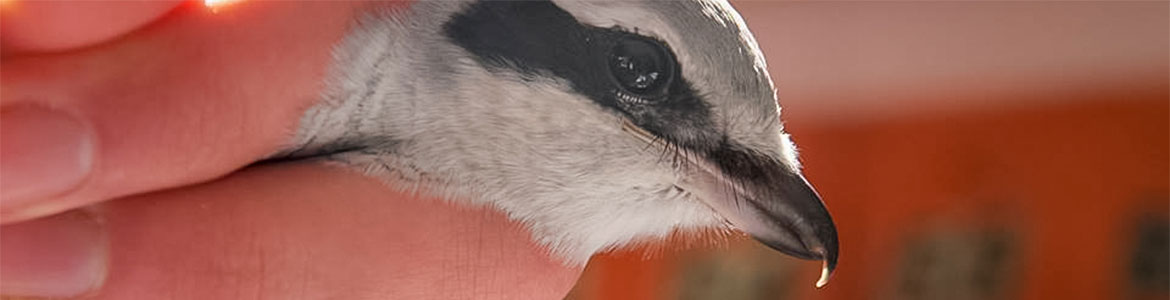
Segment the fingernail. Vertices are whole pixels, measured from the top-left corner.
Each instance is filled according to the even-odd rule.
[[[91,168],[93,152],[93,138],[90,130],[83,122],[63,112],[39,106],[24,105],[0,110],[0,209],[10,209],[36,199],[55,195],[73,188],[87,176]]]
[[[0,279],[0,296],[24,296],[52,298],[78,296],[97,289],[105,279],[108,246],[102,223],[90,213],[75,210],[53,216],[0,227]]]

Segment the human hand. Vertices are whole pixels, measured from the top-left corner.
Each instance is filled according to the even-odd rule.
[[[379,182],[346,172],[302,163],[254,168],[208,183],[277,151],[291,136],[303,110],[316,101],[332,46],[362,3],[262,2],[254,0],[214,12],[190,2],[93,3],[27,2],[4,3],[2,96],[0,100],[0,221],[5,225],[0,233],[0,293],[9,295],[68,296],[89,293],[116,299],[170,295],[180,298],[395,297],[561,297],[571,286],[578,271],[547,259],[520,228],[496,213],[481,209],[456,208],[438,201],[392,192]]]
[[[187,185],[219,177],[275,152],[294,130],[302,110],[316,100],[322,75],[329,61],[329,45],[340,37],[355,5],[302,3],[290,4],[257,2],[240,5],[215,13],[192,2],[163,5],[158,2],[114,3],[92,2],[20,2],[6,3],[2,36],[5,47],[2,78],[3,164],[0,216],[6,223],[34,218],[122,196]]]

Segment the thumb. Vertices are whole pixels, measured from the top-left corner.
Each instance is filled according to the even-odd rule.
[[[38,217],[117,197],[186,185],[216,178],[276,152],[294,130],[303,111],[317,99],[320,83],[330,60],[330,46],[340,38],[356,4],[349,2],[274,2],[252,1],[214,12],[196,4],[180,6],[173,14],[140,31],[99,46],[68,53],[4,58],[0,78],[0,137],[0,219],[7,223]]]

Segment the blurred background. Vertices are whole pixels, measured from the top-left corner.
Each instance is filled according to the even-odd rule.
[[[757,37],[778,88],[786,126],[800,148],[806,176],[818,188],[839,226],[842,254],[837,274],[825,289],[814,289],[820,263],[788,258],[741,236],[722,242],[688,236],[595,257],[568,299],[1170,299],[1170,69],[1170,2],[783,2],[733,1]]]

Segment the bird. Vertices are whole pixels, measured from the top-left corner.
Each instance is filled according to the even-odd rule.
[[[349,32],[335,45],[321,100],[302,115],[293,140],[273,157],[285,159],[317,159],[386,180],[394,189],[428,194],[464,204],[491,207],[526,227],[534,240],[566,264],[583,264],[593,255],[641,240],[663,238],[675,230],[736,229],[789,256],[823,262],[817,288],[825,285],[838,263],[837,229],[823,201],[802,174],[795,146],[783,128],[775,88],[756,40],[730,3],[716,0],[651,1],[587,1],[565,0],[507,1],[454,1],[419,1],[398,9],[373,9],[355,18]]]

